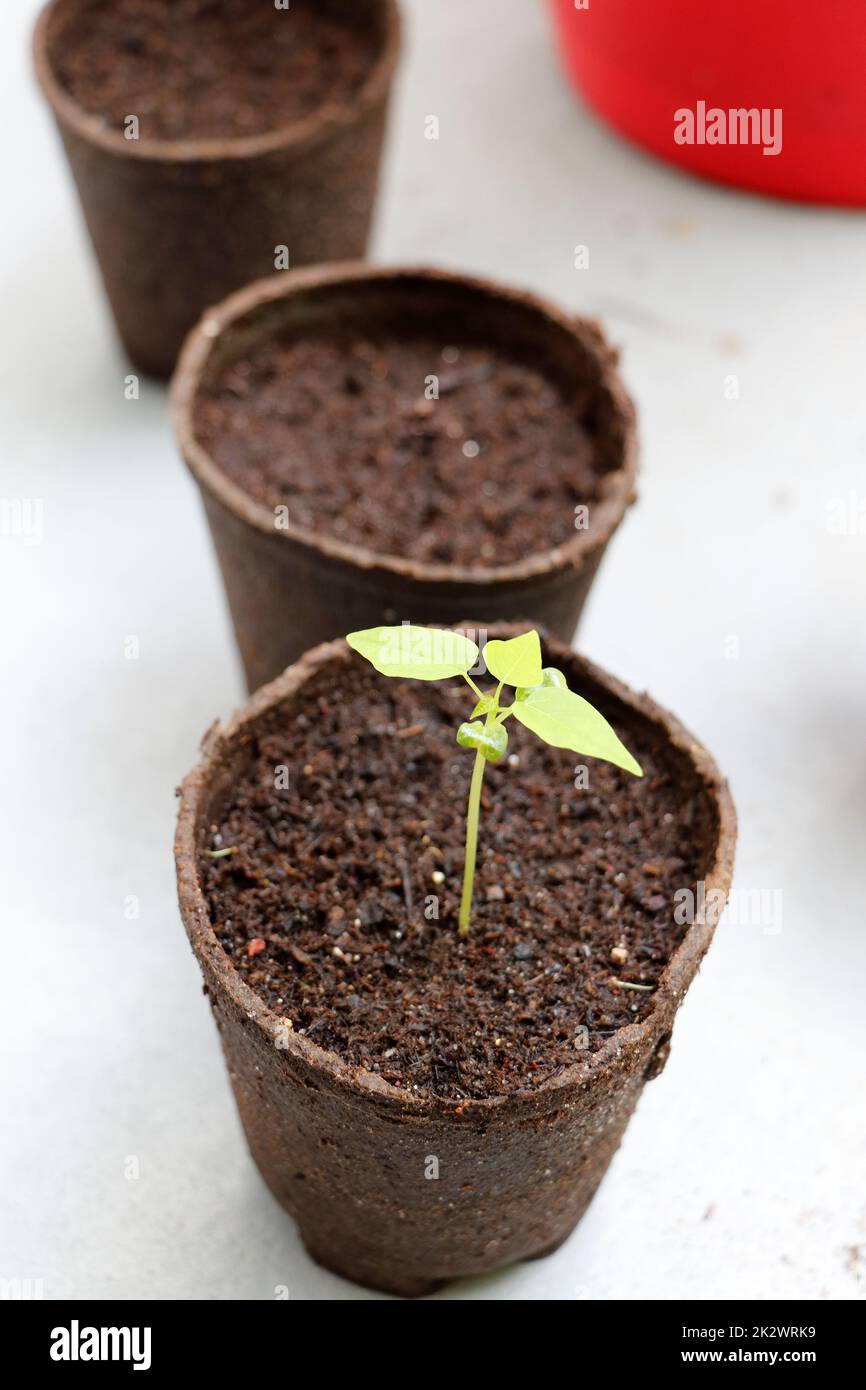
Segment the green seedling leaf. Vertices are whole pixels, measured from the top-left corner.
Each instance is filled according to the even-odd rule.
[[[425,680],[436,680],[466,674],[478,659],[478,646],[459,632],[403,624],[399,626],[378,627],[349,634],[346,639],[348,645],[366,659],[384,676]]]
[[[484,724],[479,721],[469,723],[465,722],[459,727],[456,737],[459,746],[472,748],[481,752],[487,762],[498,762],[506,751],[508,744],[508,735],[506,729],[499,723]]]
[[[567,683],[565,675],[558,668],[548,667],[544,667],[542,673],[542,685],[546,686],[562,688],[567,688]]]
[[[623,745],[610,725],[586,700],[566,688],[539,684],[524,700],[516,701],[512,708],[516,718],[549,745],[570,750],[605,760],[639,777],[643,775],[639,764]]]
[[[558,668],[546,667],[542,670],[541,686],[567,688],[567,682],[563,673]],[[516,690],[516,700],[524,700],[531,694],[533,687],[521,687]]]
[[[504,684],[516,687],[531,687],[540,685],[542,678],[541,651],[539,635],[536,631],[530,631],[515,638],[506,640],[493,639],[486,644],[483,650],[483,657],[490,674]]]
[[[492,695],[483,695],[478,701],[471,713],[471,718],[485,715],[492,710],[496,708],[496,701]]]

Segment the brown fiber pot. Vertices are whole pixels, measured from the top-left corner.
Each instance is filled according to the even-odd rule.
[[[613,1034],[600,1049],[533,1091],[474,1102],[460,1111],[457,1101],[417,1098],[288,1030],[240,977],[214,936],[195,862],[245,756],[245,738],[272,707],[302,699],[305,683],[316,671],[354,659],[343,641],[320,646],[256,695],[226,723],[214,725],[203,740],[201,762],[184,780],[175,847],[182,917],[206,983],[250,1151],[269,1187],[297,1223],[308,1252],[325,1267],[362,1284],[409,1297],[429,1292],[443,1282],[550,1252],[571,1233],[603,1177],[646,1080],[660,1073],[667,1058],[674,1016],[711,940],[718,915],[716,890],[728,894],[737,829],[730,794],[712,758],[670,714],[549,638],[545,657],[565,671],[570,685],[592,698],[619,703],[665,742],[683,783],[700,796],[706,894],[714,909],[689,927],[661,977],[650,1016]],[[429,1155],[439,1159],[439,1181],[424,1179]],[[501,626],[496,635],[511,635],[519,629]]]
[[[525,618],[570,641],[606,547],[635,495],[637,451],[634,409],[616,370],[616,356],[594,322],[571,317],[539,298],[482,280],[426,269],[328,266],[274,276],[246,288],[207,312],[184,346],[172,385],[172,421],[182,452],[200,488],[222,574],[250,691],[272,678],[316,643],[384,622],[457,624],[467,612],[479,612],[495,621]],[[507,566],[466,568],[381,555],[343,541],[292,527],[276,529],[274,512],[230,481],[196,439],[194,420],[197,395],[203,381],[255,340],[331,324],[368,333],[380,326],[408,324],[460,339],[470,329],[480,339],[528,354],[534,366],[548,370],[575,399],[591,391],[591,408],[603,432],[606,466],[601,499],[590,508],[589,525],[557,547]]]
[[[379,58],[351,105],[330,105],[287,128],[252,137],[191,141],[127,140],[121,131],[108,129],[70,98],[56,80],[52,59],[85,0],[53,0],[40,15],[33,38],[37,77],[56,117],[120,337],[131,359],[143,371],[163,378],[170,375],[183,339],[207,306],[254,279],[274,271],[276,247],[287,245],[292,265],[364,256],[374,203],[389,94],[399,46],[399,15],[395,0],[323,0],[323,6],[375,28],[380,39]]]

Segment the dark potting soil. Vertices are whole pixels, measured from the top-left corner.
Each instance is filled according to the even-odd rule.
[[[330,102],[345,103],[361,87],[376,57],[374,38],[363,30],[319,13],[309,0],[293,0],[289,9],[277,9],[270,0],[90,0],[51,57],[58,81],[85,110],[102,118],[106,125],[123,131],[127,116],[137,116],[141,141],[243,137],[286,128]]]
[[[557,386],[533,368],[488,345],[452,343],[409,334],[400,337],[308,338],[294,342],[265,342],[226,367],[199,397],[195,425],[197,437],[228,476],[267,507],[287,506],[291,524],[385,554],[431,563],[491,567],[519,561],[574,537],[577,504],[591,505],[598,495],[600,471],[592,425],[578,403],[567,403]],[[430,377],[438,378],[438,399],[426,398]]]
[[[645,768],[642,780],[588,759],[589,788],[575,789],[575,755],[549,748],[511,720],[508,760],[486,767],[471,935],[462,941],[456,932],[464,853],[464,817],[473,756],[454,742],[456,728],[473,703],[467,686],[386,681],[359,661],[313,678],[302,705],[273,712],[248,747],[248,762],[234,781],[230,800],[211,827],[207,851],[231,850],[223,857],[200,856],[200,871],[212,924],[238,971],[276,1013],[317,1044],[415,1093],[465,1100],[532,1089],[652,1009],[652,992],[632,991],[616,981],[653,987],[686,928],[673,922],[674,893],[704,875],[711,837],[704,800],[667,745],[642,725],[624,726],[619,706],[605,710]]]

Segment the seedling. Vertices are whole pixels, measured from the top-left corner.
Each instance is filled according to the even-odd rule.
[[[480,656],[477,645],[458,632],[402,624],[396,627],[380,627],[348,634],[347,643],[385,676],[433,681],[459,676],[467,682],[476,700],[469,719],[458,727],[455,739],[460,746],[475,750],[466,821],[466,844],[462,894],[459,915],[459,936],[468,936],[476,861],[482,783],[486,764],[500,761],[508,747],[507,719],[512,716],[549,745],[605,760],[639,777],[643,771],[601,714],[585,699],[568,689],[564,674],[555,667],[542,667],[540,637],[534,629],[509,640],[488,640],[481,654],[488,673],[498,681],[494,690],[483,693],[469,674]],[[503,686],[514,690],[512,704],[501,705]]]

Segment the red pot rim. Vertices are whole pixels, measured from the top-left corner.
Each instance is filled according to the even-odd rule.
[[[557,579],[564,569],[581,568],[589,557],[604,548],[636,496],[637,440],[634,407],[616,370],[615,355],[596,322],[569,315],[541,297],[482,278],[418,266],[375,267],[359,262],[333,264],[277,273],[243,288],[206,312],[185,341],[171,384],[171,419],[184,459],[200,486],[237,517],[267,536],[365,571],[376,571],[420,583],[457,585],[469,590],[539,578]],[[565,543],[511,564],[491,567],[425,563],[379,552],[290,524],[276,531],[272,510],[260,503],[226,476],[195,437],[193,418],[195,400],[215,342],[222,333],[262,305],[333,285],[378,282],[411,288],[412,283],[442,284],[520,308],[568,333],[595,357],[599,370],[599,390],[608,392],[623,427],[624,441],[622,465],[603,476],[604,495],[592,507],[592,528],[576,531]]]
[[[402,24],[397,0],[379,0],[385,23],[381,51],[360,89],[346,103],[329,103],[289,126],[251,136],[213,139],[131,141],[120,132],[106,128],[95,115],[87,112],[64,90],[55,76],[48,49],[49,29],[56,14],[76,0],[49,0],[38,16],[33,35],[33,54],[37,80],[59,123],[71,129],[81,138],[109,153],[134,159],[175,164],[246,160],[280,151],[302,152],[354,123],[369,110],[379,106],[387,94],[399,54]]]
[[[175,849],[181,917],[195,954],[215,975],[235,1007],[259,1028],[264,1043],[289,1053],[338,1087],[363,1098],[423,1116],[452,1117],[460,1102],[439,1097],[421,1098],[343,1060],[340,1056],[285,1028],[284,1023],[242,978],[214,934],[197,871],[197,825],[208,808],[211,769],[234,740],[267,711],[297,695],[308,679],[332,662],[352,660],[352,653],[343,639],[315,647],[280,676],[259,690],[224,723],[216,722],[202,739],[200,761],[181,783]],[[669,1030],[676,1011],[710,943],[721,911],[714,894],[727,896],[731,885],[736,837],[736,816],[729,788],[712,756],[673,715],[644,694],[638,694],[552,637],[544,636],[543,644],[559,666],[584,674],[633,710],[662,728],[670,745],[686,755],[716,810],[718,829],[715,857],[704,878],[709,906],[704,921],[691,924],[667,963],[653,996],[653,1008],[644,1020],[619,1028],[598,1050],[530,1091],[473,1100],[467,1109],[476,1119],[480,1112],[525,1112],[538,1104],[551,1105],[568,1089],[592,1082],[600,1073],[617,1068],[623,1055],[636,1053],[657,1032]],[[507,636],[523,629],[520,624],[497,624],[495,631]]]

